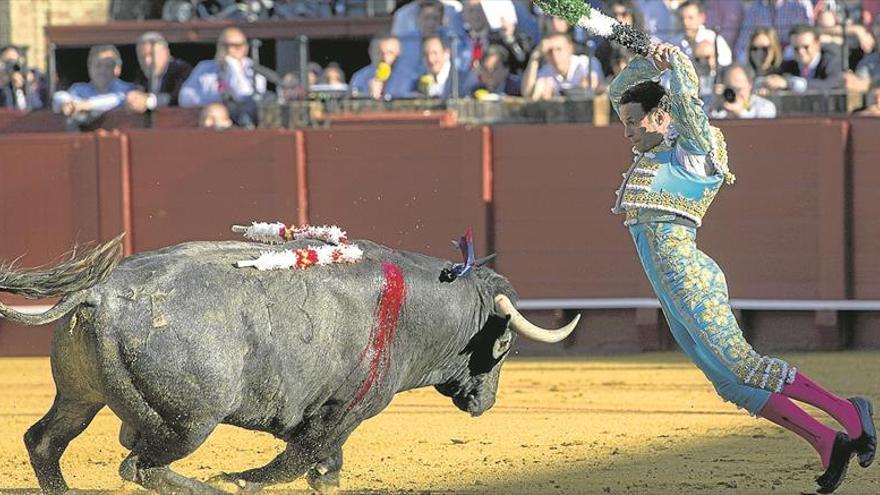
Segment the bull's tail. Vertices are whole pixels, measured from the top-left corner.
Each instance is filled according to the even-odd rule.
[[[39,325],[51,322],[65,315],[85,300],[84,290],[92,287],[106,278],[121,260],[123,252],[122,247],[123,233],[109,242],[79,253],[74,251],[69,260],[55,265],[23,270],[14,270],[14,262],[0,265],[0,291],[12,293],[31,299],[64,296],[62,300],[50,309],[42,313],[36,314],[23,313],[6,306],[0,300],[0,317],[27,325]]]

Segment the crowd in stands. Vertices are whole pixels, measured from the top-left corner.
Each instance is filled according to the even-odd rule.
[[[144,113],[163,106],[202,107],[202,125],[211,129],[256,125],[258,100],[268,97],[269,82],[275,85],[274,97],[280,102],[302,99],[315,90],[368,99],[473,97],[482,100],[515,97],[537,100],[601,94],[633,56],[625,48],[544,13],[530,0],[412,0],[397,7],[389,33],[375,35],[369,46],[370,64],[353,72],[349,79],[338,64],[305,63],[306,72],[290,72],[270,81],[249,56],[249,42],[241,28],[226,27],[218,38],[214,58],[192,65],[174,57],[160,32],[145,32],[136,43],[139,70],[132,83],[120,80],[122,59],[113,45],[92,46],[88,56],[89,82],[78,82],[50,96],[46,94],[46,76],[27,67],[25,52],[12,45],[1,50],[0,105],[26,110],[48,107],[76,122],[85,122],[106,111],[122,107],[133,113]],[[635,25],[656,39],[672,42],[693,60],[700,82],[700,96],[712,118],[773,118],[778,112],[768,96],[780,91],[801,93],[834,90],[864,93],[866,102],[858,115],[880,116],[880,0],[593,0],[591,4],[623,23]]]

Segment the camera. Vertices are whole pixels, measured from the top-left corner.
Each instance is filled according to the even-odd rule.
[[[734,89],[727,87],[725,87],[723,91],[722,96],[723,98],[726,102],[731,103],[735,102],[736,98],[736,93]]]
[[[7,73],[22,72],[22,66],[20,62],[13,60],[3,61],[3,71]]]

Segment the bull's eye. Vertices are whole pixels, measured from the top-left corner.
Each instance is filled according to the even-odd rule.
[[[508,330],[496,339],[493,345],[492,350],[492,354],[494,359],[500,359],[509,349],[511,345],[512,339],[512,333]]]

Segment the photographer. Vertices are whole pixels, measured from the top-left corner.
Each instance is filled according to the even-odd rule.
[[[774,118],[776,114],[776,108],[774,103],[753,93],[753,77],[750,67],[738,64],[733,64],[724,71],[723,85],[716,94],[714,102],[714,107],[710,114],[711,118],[739,118],[743,119],[760,118]]]
[[[30,111],[43,108],[48,99],[47,88],[44,76],[37,71],[28,68],[26,60],[20,48],[10,45],[0,49],[0,107],[17,109],[23,111]]]
[[[573,41],[566,33],[553,33],[546,36],[532,53],[522,78],[522,95],[533,100],[547,100],[570,91],[598,90],[603,73],[600,63],[594,58],[583,55],[575,55]],[[546,62],[542,65],[542,59]]]

